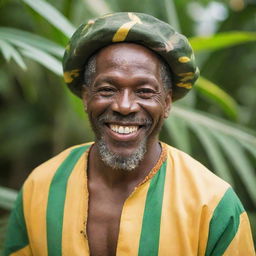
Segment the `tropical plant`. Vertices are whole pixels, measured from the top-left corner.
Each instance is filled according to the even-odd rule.
[[[20,175],[19,169],[30,169],[50,157],[44,153],[49,151],[51,156],[69,145],[93,138],[87,118],[84,114],[81,102],[66,89],[61,78],[62,74],[61,59],[68,39],[78,24],[96,16],[114,11],[143,11],[154,15],[170,23],[178,29],[189,35],[193,34],[191,24],[193,23],[186,11],[187,1],[162,0],[156,7],[155,1],[133,1],[123,0],[119,1],[87,0],[81,1],[64,0],[57,3],[40,0],[21,0],[22,3],[14,1],[5,1],[1,3],[3,8],[1,12],[6,11],[13,18],[17,13],[9,10],[14,8],[22,11],[18,16],[21,24],[0,19],[5,26],[0,26],[0,51],[4,57],[1,61],[0,103],[3,107],[0,112],[0,117],[3,121],[0,128],[0,133],[2,137],[1,158],[4,162],[1,166],[7,170],[2,176],[4,180],[0,185],[18,188],[28,173],[24,171]],[[246,30],[229,27],[229,19],[235,19],[232,11],[230,15],[219,28],[220,32],[206,37],[199,36],[189,37],[202,69],[202,76],[198,81],[193,92],[183,100],[174,104],[171,115],[166,122],[160,137],[167,142],[193,155],[226,181],[233,185],[249,212],[251,220],[255,224],[256,216],[256,172],[255,168],[256,158],[256,134],[254,130],[256,124],[251,117],[254,113],[252,108],[256,101],[255,96],[237,86],[233,89],[229,81],[222,82],[217,73],[211,74],[211,63],[216,64],[212,66],[217,71],[219,63],[213,59],[216,55],[226,63],[229,61],[222,56],[234,51],[249,47],[252,51],[256,51],[249,43],[256,41],[256,33]],[[9,210],[12,208],[16,192],[5,187],[0,187],[0,208]],[[250,25],[247,8],[243,9],[246,14],[241,14],[245,27]],[[252,94],[256,86],[256,81],[248,78],[246,84],[253,83],[248,87]],[[249,99],[247,103],[239,96],[239,91]],[[228,85],[225,90],[216,84]],[[206,5],[211,1],[200,1]],[[0,223],[6,223],[4,216]]]

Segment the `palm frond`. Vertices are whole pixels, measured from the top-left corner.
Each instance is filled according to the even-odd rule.
[[[61,46],[45,38],[30,32],[25,31],[18,29],[6,27],[0,27],[0,39],[2,39],[16,46],[19,46],[21,42],[22,43],[29,45],[49,53],[52,54],[57,57],[62,58],[62,57],[64,53],[64,48]]]
[[[19,65],[21,69],[26,70],[27,68],[20,54],[17,49],[15,49],[12,45],[7,42],[3,40],[0,40],[0,50],[7,61],[11,61],[9,60],[12,59]]]
[[[238,114],[238,106],[236,102],[233,98],[217,85],[212,82],[201,76],[196,83],[195,89],[196,89],[202,94],[206,97],[207,100],[210,100],[219,106],[230,118],[235,119],[237,118]]]
[[[22,0],[22,1],[39,14],[43,17],[51,24],[58,29],[65,35],[69,38],[73,33],[75,30],[74,26],[66,19],[64,15],[63,15],[55,8],[52,5],[45,1],[39,0],[36,1],[32,0]]]
[[[208,50],[206,51],[213,50],[217,50],[226,48],[240,44],[250,42],[256,41],[256,33],[254,32],[228,31],[230,32],[224,32],[220,33],[207,37],[193,37],[189,39],[190,42],[193,48],[196,52],[199,51]]]
[[[256,180],[256,175],[255,170],[246,154],[246,149],[253,153],[256,157],[256,136],[255,132],[222,119],[214,117],[207,113],[175,106],[177,107],[173,107],[172,114],[176,119],[180,118],[185,121],[186,125],[191,129],[192,129],[204,146],[202,150],[206,150],[210,160],[215,168],[215,172],[219,174],[224,179],[233,185],[233,179],[230,164],[234,170],[235,169],[242,182],[243,182],[252,201],[256,206],[256,192],[255,188]],[[171,117],[167,121],[167,125],[171,133],[173,130],[170,123],[176,121]],[[178,136],[182,136],[182,129],[178,133],[176,130],[172,137]],[[230,165],[227,164],[224,159],[224,154],[229,160]]]

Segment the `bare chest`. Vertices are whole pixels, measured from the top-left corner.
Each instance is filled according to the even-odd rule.
[[[118,194],[111,191],[98,190],[90,193],[88,214],[87,227],[87,233],[90,251],[90,255],[95,256],[105,255],[108,256],[112,256],[116,255],[116,250],[118,238],[120,221],[123,206],[126,196],[122,196]]]

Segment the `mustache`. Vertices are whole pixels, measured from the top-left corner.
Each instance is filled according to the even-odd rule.
[[[128,115],[124,116],[118,113],[114,114],[104,114],[99,117],[98,122],[98,123],[102,125],[105,123],[107,123],[120,122],[125,124],[126,123],[138,123],[142,125],[148,126],[152,124],[152,119],[150,118],[141,118],[137,117],[133,114]]]

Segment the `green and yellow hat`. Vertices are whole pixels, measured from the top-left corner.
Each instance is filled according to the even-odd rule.
[[[186,37],[178,33],[168,24],[152,16],[142,13],[124,12],[109,14],[95,19],[89,20],[86,24],[82,24],[75,32],[66,48],[63,60],[64,79],[71,91],[80,97],[84,76],[84,71],[85,65],[91,55],[107,45],[123,42],[131,42],[140,44],[150,49],[155,52],[163,58],[169,66],[172,73],[173,88],[173,101],[180,99],[192,88],[199,75],[199,70],[195,63],[194,55],[191,47]]]

